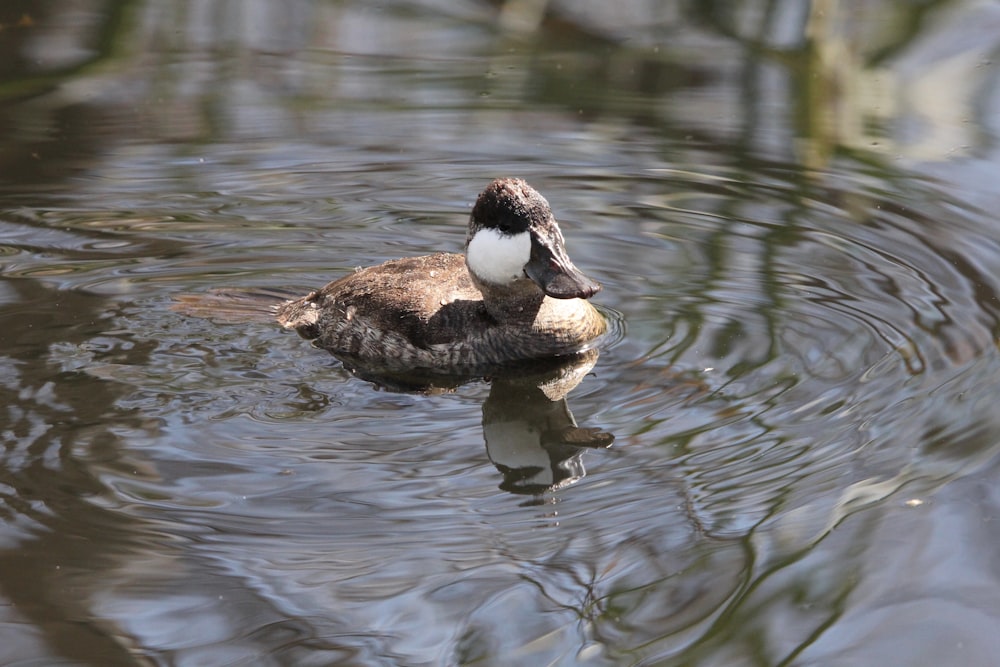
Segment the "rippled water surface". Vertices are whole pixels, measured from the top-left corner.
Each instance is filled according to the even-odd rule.
[[[1000,650],[1000,424],[998,146],[1000,9],[972,2],[778,3],[569,3],[299,2],[275,3],[9,2],[0,15],[0,283],[0,664],[19,665],[993,665]],[[491,177],[521,175],[549,198],[576,264],[605,285],[595,301],[623,323],[596,360],[567,372],[580,382],[565,396],[540,369],[429,392],[396,392],[357,377],[331,356],[261,318],[235,322],[175,308],[179,299],[220,288],[306,292],[355,267],[437,250],[461,252],[470,205]]]

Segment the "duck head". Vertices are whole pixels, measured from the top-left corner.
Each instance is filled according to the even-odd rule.
[[[479,195],[471,213],[466,244],[466,264],[473,279],[493,290],[509,286],[514,290],[520,281],[529,280],[546,295],[558,299],[589,298],[601,289],[601,285],[578,270],[567,255],[564,238],[545,198],[522,179],[504,178],[495,180]]]

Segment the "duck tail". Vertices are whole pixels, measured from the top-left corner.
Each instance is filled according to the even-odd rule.
[[[274,289],[260,288],[222,288],[199,294],[183,294],[175,296],[171,309],[186,315],[227,323],[274,322],[276,318],[276,311],[280,306],[296,296],[294,293]]]

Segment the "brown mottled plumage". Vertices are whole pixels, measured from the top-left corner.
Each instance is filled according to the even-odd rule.
[[[565,253],[562,236],[545,199],[522,180],[502,179],[495,181],[480,195],[470,220],[467,247],[478,232],[487,229],[501,243],[519,234],[531,234],[531,258],[525,257],[524,269],[501,284],[469,272],[466,256],[446,253],[394,260],[347,275],[306,296],[280,305],[276,312],[278,322],[333,353],[386,366],[457,370],[521,360],[572,354],[588,348],[607,328],[604,318],[582,297],[589,297],[600,287],[577,270]],[[491,277],[492,265],[484,273]]]

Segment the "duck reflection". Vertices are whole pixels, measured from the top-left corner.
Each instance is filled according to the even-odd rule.
[[[489,395],[483,406],[483,427],[488,457],[504,477],[499,488],[513,493],[537,495],[573,484],[586,475],[582,457],[586,449],[611,447],[614,435],[595,428],[582,428],[578,426],[569,408],[566,396],[594,366],[598,355],[596,350],[586,358],[567,365],[548,375],[500,375],[493,378]]]
[[[467,383],[485,380],[490,383],[490,392],[483,406],[483,427],[488,457],[504,477],[499,488],[512,493],[537,496],[575,483],[587,474],[581,457],[587,449],[611,447],[614,435],[595,428],[578,427],[565,398],[594,367],[599,356],[599,349],[593,348],[575,354],[475,368],[464,374],[446,374],[439,371],[417,371],[360,359],[329,351],[353,375],[371,383],[381,390],[402,393],[435,394],[449,392]],[[230,323],[260,322],[271,323],[273,316],[272,306],[287,295],[273,291],[218,289],[208,293],[175,297],[174,310],[192,316]]]
[[[410,373],[402,374],[375,368],[335,355],[354,374],[385,390],[402,392],[435,393],[452,390],[465,383],[484,378],[490,383],[490,392],[482,407],[484,435],[488,457],[504,477],[499,488],[512,493],[537,496],[576,483],[586,475],[582,455],[588,449],[611,447],[614,435],[595,428],[585,428],[578,426],[568,405],[567,396],[593,368],[599,356],[598,350],[593,349],[576,355],[495,368],[483,375],[461,376]]]

